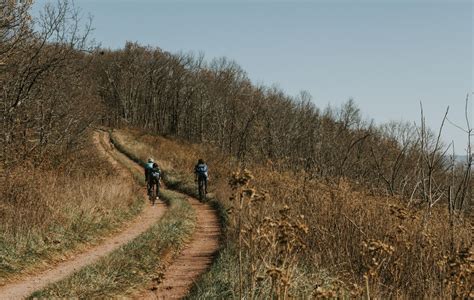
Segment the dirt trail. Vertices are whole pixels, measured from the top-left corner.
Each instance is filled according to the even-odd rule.
[[[43,288],[50,283],[58,281],[66,277],[76,271],[92,263],[121,246],[128,243],[144,232],[159,219],[167,208],[163,203],[159,202],[155,207],[148,206],[135,218],[124,226],[123,230],[101,241],[99,245],[91,247],[68,260],[55,265],[53,269],[45,270],[35,274],[30,274],[20,277],[16,281],[0,286],[0,299],[19,299],[27,297],[33,292]],[[97,133],[96,138],[96,143],[99,149],[105,153],[110,161],[118,168],[126,169],[118,164],[110,152],[115,152],[114,155],[122,155],[111,148],[107,133]],[[123,172],[125,174],[128,170]]]
[[[196,213],[197,224],[190,241],[178,256],[165,269],[163,279],[159,282],[149,283],[149,287],[145,290],[139,291],[132,297],[138,299],[180,299],[187,295],[192,285],[198,278],[202,274],[209,268],[219,248],[219,240],[221,232],[218,217],[216,211],[207,204],[202,203],[195,199],[188,196],[188,200],[193,207]],[[135,164],[135,168],[141,171],[141,167],[130,160],[130,164]]]
[[[213,259],[219,248],[219,241],[221,233],[218,217],[216,211],[208,204],[201,203],[196,199],[188,197],[188,200],[193,207],[196,213],[196,228],[191,237],[190,241],[176,258],[166,268],[161,282],[157,282],[149,283],[149,287],[145,290],[139,291],[132,297],[136,299],[180,299],[187,295],[192,285],[198,278],[202,274],[207,271],[212,263]]]
[[[162,282],[136,295],[135,299],[178,299],[182,298],[188,294],[190,288],[197,278],[209,268],[212,262],[213,258],[219,247],[220,229],[216,211],[207,204],[204,204],[193,198],[188,199],[196,211],[197,219],[197,225],[191,241],[180,254],[166,270]]]
[[[204,204],[193,198],[188,199],[196,212],[197,220],[196,228],[189,242],[175,260],[166,268],[162,282],[153,284],[149,289],[137,293],[133,298],[146,299],[177,299],[185,297],[195,280],[209,268],[212,262],[213,258],[219,247],[220,228],[216,211],[207,204]],[[0,299],[18,299],[27,297],[33,292],[40,289],[53,282],[59,281],[76,271],[92,263],[121,246],[129,242],[145,231],[159,219],[167,208],[161,201],[154,207],[148,206],[132,221],[126,225],[125,229],[113,236],[106,238],[98,245],[90,248],[74,256],[69,260],[58,264],[52,269],[39,272],[35,274],[23,276],[12,283],[0,286]],[[142,168],[130,160],[111,145],[108,134],[104,132],[98,132],[95,137],[98,148],[106,154],[110,162],[117,168],[125,169],[117,159],[130,161],[130,166],[141,172]]]

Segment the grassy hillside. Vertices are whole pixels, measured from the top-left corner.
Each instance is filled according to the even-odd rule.
[[[0,283],[26,269],[67,258],[67,254],[81,246],[98,241],[101,236],[107,234],[140,211],[144,201],[138,197],[137,188],[123,171],[115,169],[107,162],[106,158],[98,153],[91,138],[84,141],[84,148],[60,168],[34,168],[26,160],[0,178],[0,196],[3,200],[0,205]]]
[[[122,49],[99,49],[90,42],[91,24],[84,22],[71,1],[61,0],[46,8],[41,20],[31,19],[32,1],[8,1],[0,5],[2,14],[0,52],[1,119],[0,154],[0,283],[33,266],[63,258],[64,253],[85,243],[92,242],[138,212],[142,205],[129,178],[120,177],[96,152],[88,135],[92,126],[99,124],[117,128],[135,126],[142,129],[115,131],[114,142],[141,161],[152,156],[160,162],[168,185],[195,195],[192,168],[199,157],[209,162],[211,177],[211,202],[219,209],[225,229],[223,248],[211,270],[197,283],[190,297],[203,298],[239,297],[252,298],[328,296],[423,297],[472,297],[473,265],[473,219],[474,195],[471,160],[456,165],[446,154],[455,150],[441,143],[442,128],[435,131],[427,127],[422,112],[420,124],[394,122],[378,125],[364,117],[352,98],[340,107],[317,107],[308,93],[290,96],[280,89],[253,84],[246,72],[235,62],[226,58],[204,61],[204,56],[184,53],[173,54],[156,47],[127,42]]]
[[[112,253],[93,264],[82,269],[71,276],[31,295],[31,298],[82,298],[80,299],[111,297],[129,295],[137,289],[146,287],[150,285],[155,286],[162,280],[163,270],[169,262],[182,248],[194,229],[195,223],[195,216],[192,207],[182,195],[165,190],[160,196],[169,204],[169,209],[161,219],[147,231],[131,242],[121,247]]]
[[[468,295],[472,276],[472,218],[468,216],[458,218],[451,224],[447,210],[442,208],[429,211],[422,206],[408,206],[398,198],[372,195],[359,186],[345,180],[334,183],[309,178],[304,172],[279,172],[272,170],[271,162],[246,166],[250,171],[243,171],[237,162],[222,155],[216,150],[145,134],[139,131],[123,131],[114,132],[114,139],[128,151],[142,158],[150,156],[168,162],[164,168],[173,171],[187,189],[193,190],[192,168],[196,160],[201,157],[207,161],[210,167],[212,193],[229,214],[224,246],[212,269],[195,286],[190,298],[224,297],[233,296],[268,297],[272,295],[289,295],[297,297],[342,295],[388,297],[400,296],[413,297],[424,295],[431,297],[446,297],[450,295]]]

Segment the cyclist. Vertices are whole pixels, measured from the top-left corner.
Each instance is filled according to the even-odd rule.
[[[148,190],[148,195],[149,195],[151,199],[153,204],[155,203],[154,199],[160,199],[158,198],[160,183],[161,171],[157,163],[153,163],[152,167],[153,168],[149,169],[148,176],[148,180],[147,184]]]
[[[208,171],[208,167],[203,160],[204,159],[199,159],[194,171],[195,173],[195,182],[198,182],[198,189],[202,184],[204,187],[204,193],[207,194],[207,187],[209,179]]]
[[[151,191],[149,176],[150,178],[150,172],[153,168],[154,160],[151,158],[149,158],[147,163],[145,165],[144,169],[145,181],[147,185],[147,192],[149,196]]]

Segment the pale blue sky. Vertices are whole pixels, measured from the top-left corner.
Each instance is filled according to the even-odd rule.
[[[204,52],[207,58],[226,56],[236,61],[248,72],[248,76],[255,82],[269,85],[276,84],[290,95],[295,95],[301,90],[309,90],[317,106],[338,105],[353,97],[366,117],[381,122],[392,120],[419,121],[419,100],[423,101],[429,125],[438,127],[447,105],[451,106],[450,119],[462,124],[465,95],[473,91],[473,1],[382,0],[288,1],[231,1],[217,1],[75,0],[76,5],[94,17],[94,38],[105,47],[120,48],[128,40],[159,47],[170,52],[185,51]],[[455,140],[458,151],[463,148],[466,140],[463,133],[448,124],[444,132],[444,141]],[[38,0],[36,6],[42,6],[46,0]]]

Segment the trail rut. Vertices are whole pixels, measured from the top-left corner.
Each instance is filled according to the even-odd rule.
[[[189,242],[181,252],[170,264],[165,270],[161,282],[148,283],[148,289],[137,292],[132,298],[139,299],[180,299],[187,295],[194,282],[198,279],[200,275],[207,271],[212,263],[213,259],[219,248],[219,241],[221,233],[218,217],[216,211],[208,204],[199,202],[196,198],[188,197],[188,200],[195,210],[197,219],[196,228]]]
[[[211,208],[208,204],[204,204],[193,198],[188,198],[196,211],[197,217],[197,227],[192,237],[192,240],[168,268],[165,272],[163,280],[160,284],[149,287],[149,289],[138,294],[133,298],[140,299],[178,299],[182,298],[188,294],[190,288],[197,278],[209,268],[212,262],[213,258],[219,247],[219,243],[220,229],[215,210]]]
[[[76,254],[69,259],[56,265],[51,269],[41,271],[34,274],[28,274],[17,279],[13,282],[0,286],[0,299],[19,299],[27,297],[33,292],[43,288],[49,284],[61,280],[76,271],[96,261],[100,258],[107,255],[121,246],[128,243],[151,227],[163,214],[167,208],[163,203],[159,202],[154,206],[146,206],[141,213],[131,221],[124,225],[123,229],[119,232],[101,241],[98,245],[91,247],[84,251]],[[117,163],[111,152],[116,152],[115,155],[122,155],[111,148],[107,149],[108,142],[106,133],[96,133],[96,143],[99,149],[106,154],[109,160],[117,167],[121,168],[124,173],[129,172]]]
[[[131,298],[142,299],[180,299],[187,295],[192,285],[210,266],[215,255],[219,248],[220,228],[216,211],[207,204],[202,203],[195,199],[188,196],[188,200],[196,211],[197,221],[196,228],[189,242],[177,257],[166,267],[161,282],[147,283],[148,288],[139,291]],[[129,242],[144,232],[160,218],[167,208],[161,201],[154,206],[148,205],[135,219],[127,224],[122,231],[110,237],[105,238],[99,245],[90,248],[76,255],[69,260],[58,264],[51,269],[42,271],[35,274],[23,276],[13,282],[0,287],[0,299],[14,299],[25,298],[35,291],[43,288],[49,284],[63,279],[78,270],[96,261],[121,246]],[[127,160],[132,167],[141,172],[142,168],[112,146],[109,140],[109,135],[105,132],[97,132],[95,138],[98,149],[106,154],[109,161],[117,168],[126,169],[119,161]]]

